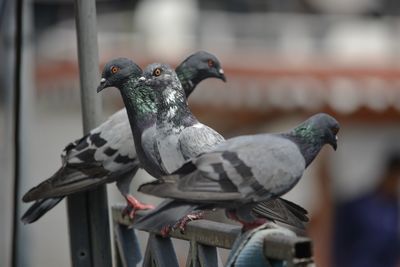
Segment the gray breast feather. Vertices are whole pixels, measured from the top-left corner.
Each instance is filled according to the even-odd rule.
[[[161,161],[159,154],[157,151],[156,130],[156,126],[154,125],[142,132],[142,147],[145,154],[148,160],[151,161],[152,165],[161,167],[160,163]]]
[[[179,146],[179,135],[173,134],[169,134],[167,135],[161,135],[157,141],[157,147],[163,168],[165,169],[166,173],[171,173],[180,167],[185,161]]]
[[[184,164],[187,160],[205,152],[208,152],[218,144],[225,140],[222,136],[212,129],[200,123],[198,123],[190,127],[174,128],[168,125],[158,128],[159,131],[157,143],[159,152],[162,160],[162,164],[168,173],[172,173]]]
[[[211,151],[215,146],[225,140],[221,135],[211,128],[207,126],[197,122],[194,126],[185,128],[181,133],[179,137],[179,146],[182,154],[185,160],[198,156],[199,154]]]

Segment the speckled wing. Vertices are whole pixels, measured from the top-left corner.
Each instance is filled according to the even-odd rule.
[[[137,169],[138,163],[136,156],[133,139],[127,117],[126,110],[122,109],[109,118],[109,119],[98,127],[92,130],[89,134],[74,142],[66,146],[62,156],[63,162],[63,166],[51,177],[29,191],[22,199],[27,202],[43,198],[58,197],[85,190],[97,185],[114,181],[120,177],[130,172],[134,175]]]
[[[73,164],[96,164],[100,163],[105,170],[113,172],[128,169],[135,165],[136,155],[133,138],[126,111],[126,109],[122,109],[115,113],[105,122],[98,127],[94,129],[86,136],[69,145],[65,148],[64,163]]]

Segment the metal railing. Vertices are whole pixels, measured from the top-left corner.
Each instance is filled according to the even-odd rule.
[[[111,246],[111,240],[109,232],[108,209],[107,193],[105,184],[92,190],[67,196],[67,205],[69,228],[69,233],[72,265],[78,267],[94,266],[99,267],[107,267],[112,265]],[[101,99],[96,93],[96,89],[99,82],[97,31],[96,8],[96,0],[75,0],[75,16],[77,39],[78,57],[80,78],[82,113],[84,133],[87,133],[99,124],[101,115]]]
[[[196,220],[188,223],[184,235],[179,231],[172,231],[169,237],[165,238],[161,237],[160,233],[154,232],[149,233],[145,255],[143,261],[143,266],[172,267],[179,266],[177,258],[172,243],[171,238],[185,240],[190,243],[190,247],[186,263],[186,266],[214,267],[219,266],[218,259],[217,248],[232,249],[236,239],[240,236],[241,230],[239,226],[206,220]],[[267,235],[264,239],[264,254],[267,259],[282,261],[286,267],[308,266],[313,263],[312,254],[312,244],[310,239],[303,237],[299,237],[283,235]],[[112,207],[112,216],[113,220],[116,252],[116,261],[118,267],[131,267],[136,266],[141,262],[142,258],[137,237],[131,221],[127,216],[122,216],[123,205],[116,205]]]

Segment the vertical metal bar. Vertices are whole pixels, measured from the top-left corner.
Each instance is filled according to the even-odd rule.
[[[217,267],[218,265],[218,256],[217,249],[215,246],[211,246],[199,244],[197,244],[197,255],[200,266],[205,267]]]
[[[88,200],[86,194],[88,193],[82,193],[78,194],[72,195],[67,198],[67,206],[69,226],[69,234],[70,242],[71,258],[72,266],[81,267],[88,267],[93,266],[91,259],[92,257],[92,253],[90,245],[90,239],[89,220],[87,212]]]
[[[134,229],[121,224],[116,223],[114,226],[114,233],[116,246],[115,250],[119,255],[120,266],[127,267],[136,267],[142,259],[139,242],[135,233]]]
[[[20,264],[18,250],[19,252],[19,204],[20,198],[19,194],[20,180],[20,153],[21,149],[20,145],[21,111],[21,91],[22,75],[21,71],[22,67],[22,49],[23,43],[22,39],[23,35],[23,0],[16,0],[15,17],[16,21],[15,46],[15,59],[14,88],[15,86],[14,95],[14,170],[14,188],[13,211],[12,245],[12,253],[11,262],[12,266],[16,266]]]
[[[109,232],[108,210],[106,188],[104,185],[94,190],[68,197],[68,208],[71,254],[73,266],[112,266],[110,233]],[[99,123],[101,108],[101,101],[100,97],[96,95],[96,88],[99,80],[98,63],[97,29],[95,0],[75,0],[75,13],[78,48],[78,56],[79,64],[82,108],[84,133],[87,133]]]
[[[99,69],[97,36],[97,25],[95,0],[75,0],[75,16],[77,36],[78,46],[78,55],[80,75],[81,97],[82,105],[83,127],[85,133],[89,132],[90,130],[98,125],[100,121],[101,111],[101,97],[95,92],[100,80]]]
[[[170,238],[164,238],[160,236],[154,234],[150,234],[148,240],[147,246],[143,262],[143,267],[150,267],[154,266],[161,267],[177,267],[179,266],[172,242]]]
[[[20,220],[21,205],[21,192],[26,189],[27,176],[31,175],[29,164],[29,151],[31,141],[29,137],[32,124],[32,108],[34,88],[33,76],[33,41],[31,37],[33,33],[32,22],[33,24],[32,1],[26,1],[10,1],[2,4],[3,12],[5,17],[0,19],[0,29],[3,33],[1,48],[3,52],[3,61],[0,78],[2,88],[5,88],[1,101],[4,107],[5,127],[0,135],[4,134],[5,140],[4,152],[0,157],[2,173],[4,177],[0,183],[1,193],[5,201],[1,204],[5,207],[2,214],[6,219],[4,227],[10,231],[0,231],[0,239],[10,244],[0,252],[0,266],[25,266],[29,259],[29,235],[26,228],[22,224]],[[14,68],[10,72],[10,65]]]
[[[124,267],[122,260],[121,255],[119,251],[118,246],[116,240],[114,240],[114,259],[115,267]]]
[[[190,247],[187,259],[186,266],[187,267],[217,267],[218,265],[218,259],[217,250],[215,246],[211,246],[200,244],[193,240],[191,241],[190,242]]]
[[[187,257],[186,266],[187,267],[200,267],[200,264],[198,260],[198,256],[197,254],[198,252],[197,247],[197,243],[193,240],[191,240],[190,243],[189,252]]]

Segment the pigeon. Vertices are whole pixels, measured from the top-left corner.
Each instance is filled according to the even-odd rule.
[[[189,108],[179,80],[172,68],[165,64],[155,63],[150,65],[144,70],[142,79],[144,88],[152,90],[155,98],[157,114],[157,121],[155,126],[143,131],[143,137],[142,144],[145,144],[142,151],[147,154],[153,163],[158,166],[158,171],[163,175],[172,173],[184,164],[186,161],[199,155],[210,151],[220,143],[225,141],[223,137],[211,128],[199,122],[191,112]],[[269,200],[264,203],[260,203],[258,215],[271,220],[277,220],[298,227],[302,227],[304,221],[308,221],[307,213],[304,209],[293,203],[283,199],[277,199]],[[191,220],[200,218],[202,214],[202,209],[193,207],[193,212],[189,212],[189,216],[177,221],[182,231],[188,218]],[[165,204],[157,208],[154,213],[161,213],[169,210]],[[254,223],[258,225],[266,221],[256,219],[249,223],[246,227]],[[235,212],[231,212],[230,218],[239,221],[241,221]],[[136,221],[135,225],[145,229],[145,225]],[[137,114],[133,107],[131,112],[128,107],[128,113]],[[136,121],[132,127],[137,128],[135,124],[140,121]],[[169,231],[165,229],[164,236]],[[174,215],[178,214],[175,208]],[[146,221],[146,219],[138,219],[141,221]],[[165,216],[171,217],[167,213]],[[141,150],[137,147],[137,151]]]
[[[151,142],[156,145],[155,152],[158,163],[164,170],[164,174],[169,174],[181,167],[186,161],[204,152],[208,152],[214,147],[225,140],[221,135],[211,128],[199,122],[191,112],[188,106],[185,94],[179,79],[174,70],[166,64],[155,63],[148,66],[143,73],[144,84],[153,90],[155,94],[155,101],[157,112],[156,124],[152,138]]]
[[[83,137],[71,143],[65,147],[62,157],[62,167],[51,177],[27,192],[23,198],[24,202],[35,201],[25,213],[21,219],[25,224],[34,222],[59,203],[66,195],[87,190],[101,184],[117,181],[117,187],[131,205],[136,207],[141,205],[133,196],[129,195],[129,186],[132,179],[139,167],[139,161],[137,157],[127,113],[125,107],[114,114],[105,122]],[[199,82],[207,78],[216,78],[226,81],[224,72],[218,59],[213,55],[204,51],[199,51],[186,58],[176,69],[185,91],[186,96],[190,95]],[[140,69],[135,63],[131,63],[138,75],[142,74]],[[112,85],[112,81],[104,82],[103,86]],[[111,64],[107,64],[106,69],[110,71]]]
[[[339,123],[328,114],[320,113],[311,117],[289,132],[273,134],[260,134],[235,137],[219,144],[210,151],[201,154],[191,159],[181,167],[170,175],[164,177],[154,182],[144,184],[139,187],[140,192],[159,197],[177,200],[184,205],[192,204],[194,210],[220,208],[224,208],[228,214],[233,213],[243,222],[255,220],[253,208],[257,208],[258,203],[276,199],[289,191],[295,186],[302,176],[304,171],[311,163],[325,144],[330,144],[336,151],[337,145],[337,134],[339,130]],[[157,208],[141,219],[134,225],[139,228],[152,226],[155,220],[165,220],[157,215],[169,213],[165,209],[160,212],[156,212]],[[167,226],[176,219],[170,216],[165,221]],[[182,224],[176,224],[171,228],[178,227],[182,230]],[[259,213],[263,213],[262,209]]]

